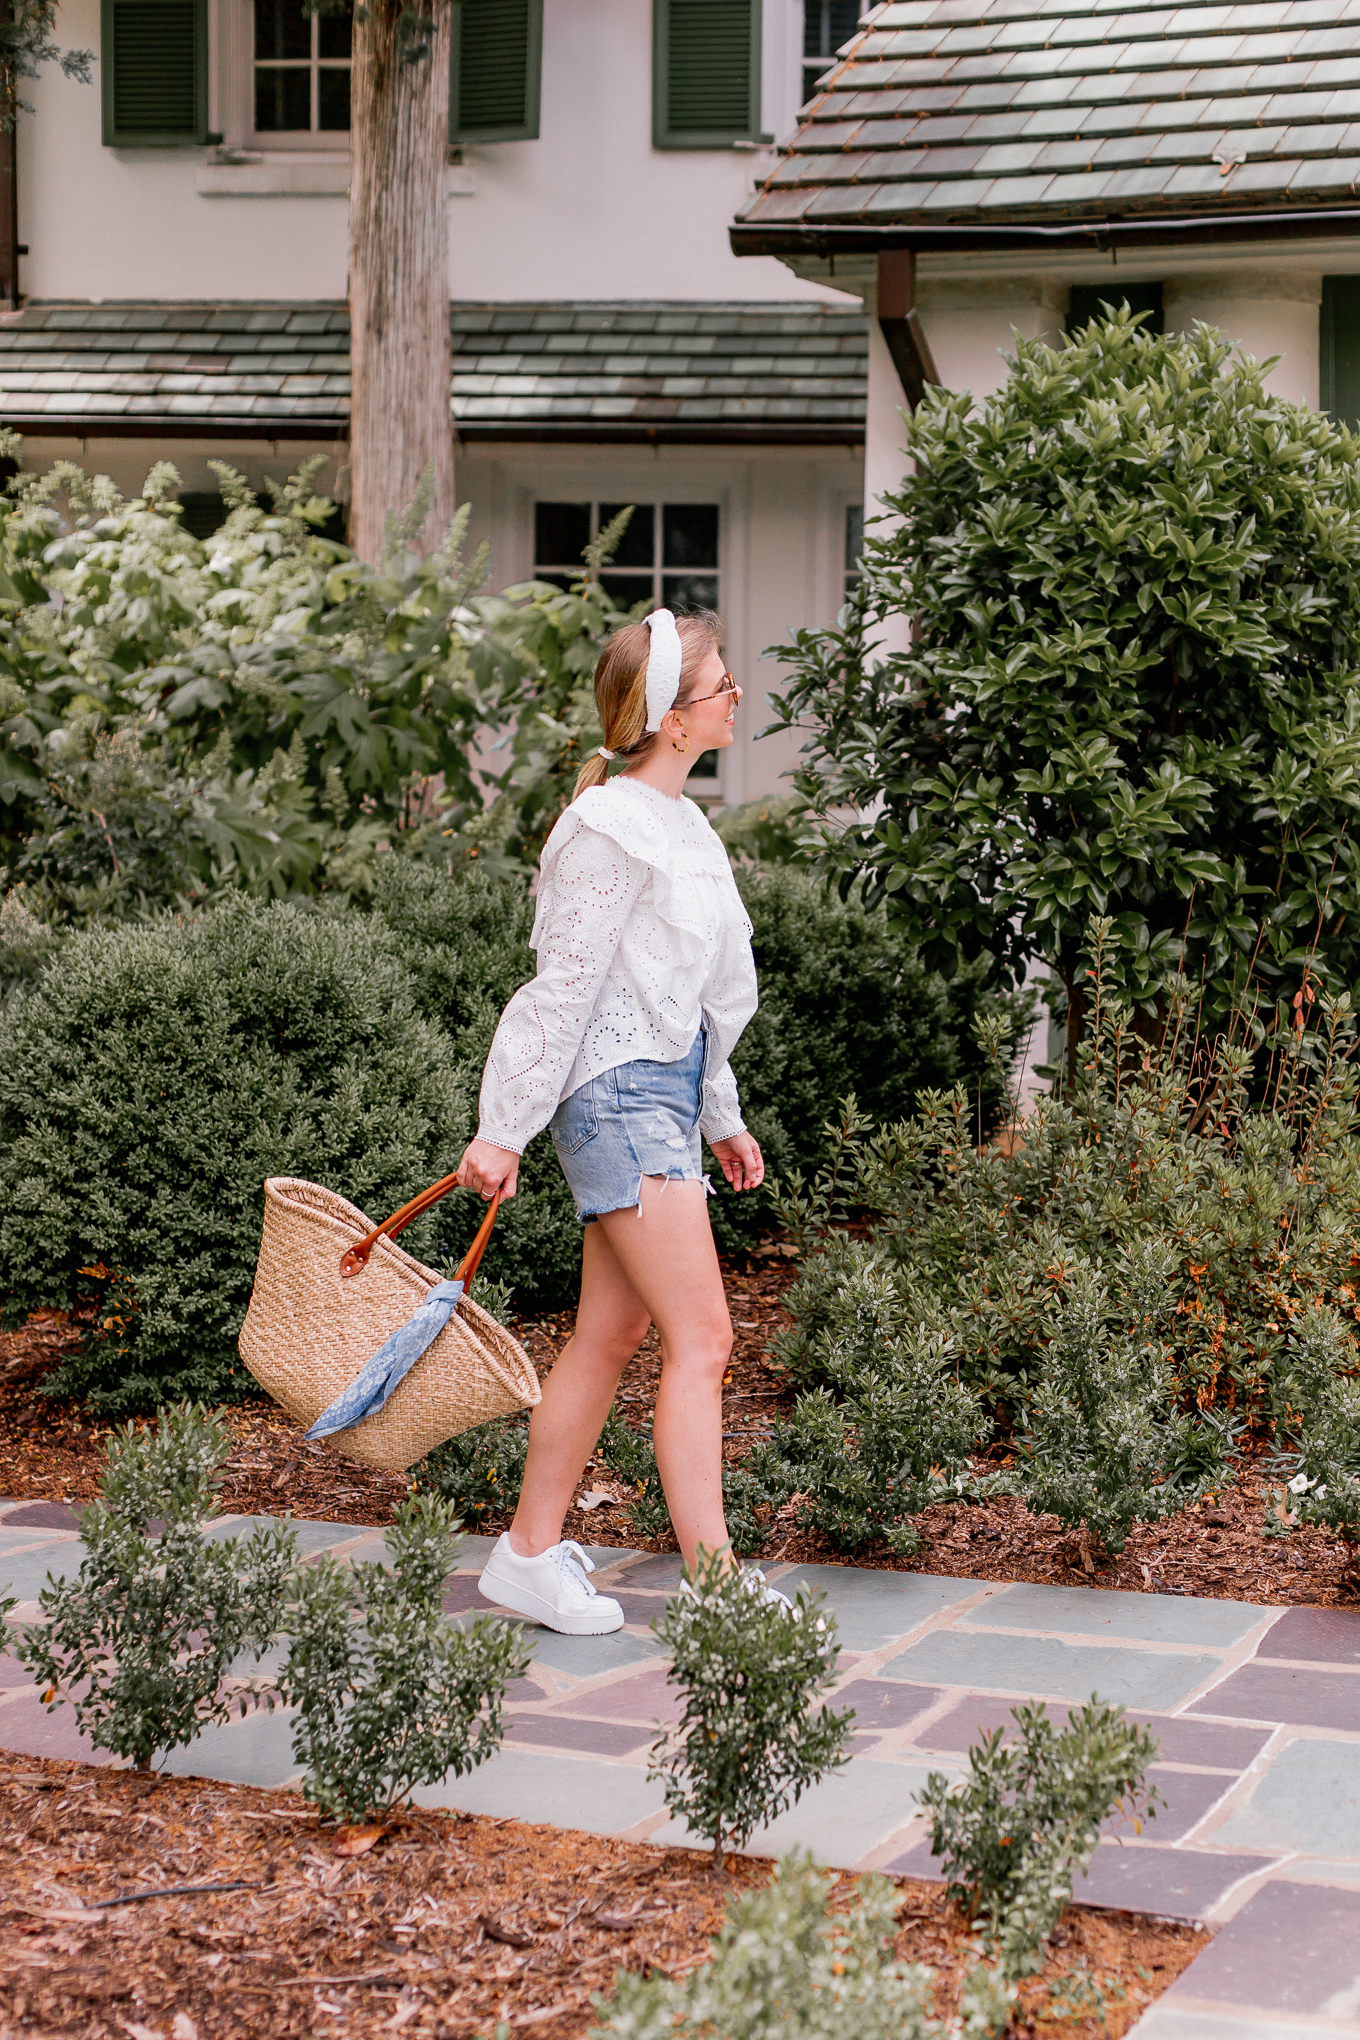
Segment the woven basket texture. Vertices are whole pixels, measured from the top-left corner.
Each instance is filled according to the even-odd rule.
[[[375,1243],[366,1268],[344,1280],[338,1271],[343,1254],[374,1230],[371,1220],[338,1194],[300,1179],[267,1180],[262,1244],[250,1304],[238,1343],[243,1362],[268,1393],[299,1422],[309,1427],[442,1278],[385,1236]],[[393,1472],[405,1470],[447,1438],[541,1400],[537,1375],[528,1354],[508,1332],[466,1297],[381,1410],[324,1442],[358,1463]]]

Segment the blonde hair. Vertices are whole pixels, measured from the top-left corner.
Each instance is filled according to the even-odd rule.
[[[635,762],[647,756],[657,741],[657,733],[647,733],[646,674],[652,634],[643,621],[621,627],[610,637],[597,664],[594,681],[595,697],[606,748]],[[702,610],[676,616],[676,626],[682,649],[682,664],[675,706],[684,706],[698,671],[712,651],[721,646],[723,625],[713,611]],[[577,799],[586,790],[605,781],[609,762],[597,754],[586,761],[578,775],[572,798]]]

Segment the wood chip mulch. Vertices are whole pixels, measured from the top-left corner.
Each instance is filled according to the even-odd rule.
[[[498,2020],[546,2040],[576,2040],[595,2023],[592,1995],[610,1988],[618,1968],[681,1975],[704,1959],[729,1894],[764,1882],[770,1863],[729,1856],[726,1881],[716,1880],[706,1855],[479,1817],[412,1812],[378,1833],[327,1827],[298,1795],[70,1762],[0,1757],[0,2034],[75,2040],[234,2040],[239,2036],[368,2036],[377,2030],[460,2040],[491,2034]],[[1074,1906],[1059,1925],[1047,1970],[1025,1986],[1014,2034],[1063,2040],[1118,2040],[1206,1943],[1201,1930]],[[968,1956],[969,1929],[935,1886],[901,1879],[897,1955],[935,1969],[938,2012],[953,2012]],[[365,1854],[338,1852],[372,1839]],[[215,1889],[174,1895],[185,1884]]]
[[[1135,1526],[1123,1554],[1113,1558],[1017,1500],[940,1505],[918,1519],[923,1545],[916,1557],[899,1561],[880,1544],[847,1556],[796,1525],[796,1503],[771,1522],[760,1558],[856,1564],[973,1578],[1250,1600],[1258,1603],[1353,1606],[1360,1597],[1360,1563],[1342,1542],[1316,1527],[1271,1539],[1262,1530],[1266,1506],[1274,1488],[1264,1447],[1244,1457],[1235,1480],[1219,1495],[1156,1524]],[[84,1502],[97,1496],[108,1423],[92,1419],[75,1404],[42,1396],[37,1384],[77,1334],[62,1321],[47,1315],[19,1331],[0,1334],[0,1497]],[[221,1412],[236,1440],[222,1497],[224,1509],[249,1514],[290,1512],[297,1518],[383,1525],[406,1492],[406,1479],[374,1472],[302,1439],[300,1428],[269,1403],[246,1403]],[[767,1350],[776,1331],[791,1323],[780,1298],[798,1269],[776,1242],[744,1263],[723,1264],[736,1341],[725,1399],[725,1457],[737,1464],[795,1399],[787,1379],[768,1365]],[[628,1489],[599,1461],[590,1462],[567,1520],[566,1534],[588,1544],[636,1548],[644,1542],[628,1524]],[[653,1331],[622,1378],[619,1401],[625,1417],[642,1424],[649,1414],[660,1372],[660,1349]],[[573,1311],[541,1316],[518,1328],[541,1373],[548,1371],[572,1331]],[[499,1535],[509,1514],[478,1521],[476,1529]],[[980,1470],[1000,1463],[996,1452],[979,1460]],[[582,1499],[593,1494],[610,1498],[585,1508]],[[649,1548],[674,1549],[667,1534]]]

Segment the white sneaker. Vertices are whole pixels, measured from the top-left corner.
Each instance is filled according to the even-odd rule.
[[[563,1540],[536,1557],[522,1557],[513,1550],[508,1534],[502,1534],[479,1580],[479,1591],[486,1600],[537,1621],[556,1632],[574,1635],[595,1635],[613,1632],[624,1625],[624,1612],[619,1602],[599,1594],[586,1575],[596,1568],[584,1549],[573,1540]]]
[[[784,1594],[767,1582],[763,1573],[758,1567],[744,1566],[740,1568],[741,1584],[750,1594],[767,1604],[776,1604],[782,1606],[800,1620],[800,1612],[792,1601]],[[697,1590],[687,1577],[681,1581],[680,1594],[687,1599],[697,1602],[699,1598]]]

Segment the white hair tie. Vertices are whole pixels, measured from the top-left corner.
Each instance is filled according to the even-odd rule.
[[[680,681],[683,653],[675,618],[668,608],[660,608],[643,619],[650,629],[651,637],[645,684],[647,712],[646,732],[651,735],[659,731],[664,716],[674,704]]]
[[[612,762],[617,755],[615,751],[603,746],[597,747],[596,755],[608,762]]]

